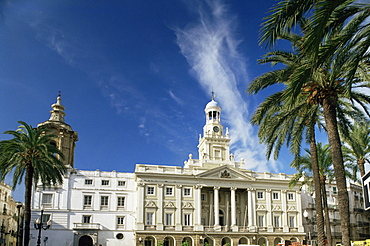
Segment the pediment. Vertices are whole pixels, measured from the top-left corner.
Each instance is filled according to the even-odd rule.
[[[256,208],[257,211],[263,211],[267,210],[266,206],[263,204],[258,204]]]
[[[185,209],[194,209],[193,205],[191,204],[193,203],[187,202],[183,204],[182,208]]]
[[[224,165],[213,169],[208,170],[197,175],[198,178],[214,178],[240,180],[254,181],[256,179],[255,178],[247,174],[242,171],[229,166]]]
[[[157,208],[157,207],[154,201],[150,200],[151,201],[147,201],[145,205],[146,208]]]
[[[297,210],[296,206],[288,206],[288,211],[297,211]]]
[[[173,202],[169,201],[171,202],[167,202],[164,207],[165,208],[176,208]]]
[[[274,205],[272,209],[272,211],[282,211],[281,206],[279,205]]]

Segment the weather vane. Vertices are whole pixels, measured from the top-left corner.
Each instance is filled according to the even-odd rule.
[[[58,91],[58,97],[61,97],[61,91]]]
[[[211,92],[212,96],[212,99],[213,101],[216,96],[214,92],[213,91]]]

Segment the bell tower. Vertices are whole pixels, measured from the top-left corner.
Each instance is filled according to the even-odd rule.
[[[212,99],[206,106],[204,110],[206,118],[205,126],[204,124],[203,129],[203,134],[200,134],[198,147],[199,159],[200,160],[196,161],[189,155],[190,159],[186,162],[188,166],[199,166],[209,168],[213,168],[222,165],[234,165],[233,157],[230,153],[230,141],[228,129],[224,129],[223,125],[221,125],[221,108],[215,100],[214,94],[212,92]]]
[[[43,126],[52,131],[50,132],[58,137],[53,142],[64,155],[64,159],[63,161],[66,167],[70,168],[74,168],[74,156],[75,142],[78,141],[78,133],[72,130],[71,126],[65,123],[64,116],[66,115],[64,106],[61,103],[61,97],[60,92],[57,98],[57,102],[51,105],[52,109],[50,112],[51,116],[47,121],[38,124],[38,127]]]

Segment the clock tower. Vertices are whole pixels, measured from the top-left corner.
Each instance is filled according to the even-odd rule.
[[[199,159],[193,159],[190,153],[189,158],[185,163],[185,167],[189,168],[196,167],[200,167],[208,169],[214,168],[220,166],[226,165],[234,167],[239,167],[240,163],[236,163],[234,160],[234,156],[230,153],[230,140],[229,135],[228,128],[224,128],[221,122],[221,108],[215,100],[213,95],[211,100],[206,106],[204,110],[205,114],[206,120],[205,124],[203,128],[203,134],[200,134],[198,148]]]

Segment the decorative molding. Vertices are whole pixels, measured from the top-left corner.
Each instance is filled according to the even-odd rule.
[[[237,189],[237,187],[231,187],[230,190],[236,191]]]
[[[231,173],[226,170],[222,171],[224,172],[220,172],[220,178],[231,178]]]
[[[196,189],[202,189],[203,187],[204,186],[198,184],[193,187]]]
[[[272,209],[272,211],[282,211],[281,206],[279,205],[274,205]]]
[[[266,211],[267,209],[266,210],[266,205],[262,204],[257,204],[256,207],[256,211]]]
[[[185,209],[194,209],[193,205],[191,204],[193,203],[187,202],[183,204],[182,208]]]
[[[219,190],[221,188],[219,187],[214,186],[213,190],[214,189],[215,190]]]
[[[147,201],[145,205],[146,208],[157,208],[157,206],[155,202],[151,200],[149,201]]]
[[[176,207],[173,202],[169,201],[171,202],[167,202],[164,207],[165,208],[176,208]]]
[[[178,184],[177,183],[176,188],[181,189],[183,186],[184,185]]]
[[[288,211],[297,211],[297,210],[296,206],[288,206]]]
[[[164,184],[158,184],[159,189],[160,188],[163,188],[164,186]]]

